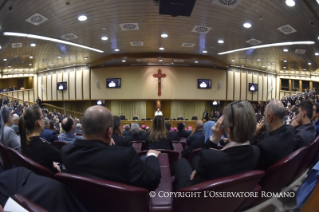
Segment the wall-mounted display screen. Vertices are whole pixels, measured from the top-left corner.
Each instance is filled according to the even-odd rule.
[[[121,78],[109,78],[106,80],[106,84],[107,88],[120,88],[121,86]]]
[[[212,81],[209,79],[198,79],[198,88],[201,89],[211,89]]]
[[[57,90],[61,91],[66,90],[67,90],[67,82],[57,82]]]
[[[253,83],[249,83],[248,87],[249,91],[253,92],[258,91],[258,84]]]

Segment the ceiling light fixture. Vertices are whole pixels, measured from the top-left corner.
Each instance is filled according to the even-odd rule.
[[[126,60],[122,60],[122,62],[126,62]]]
[[[287,60],[283,60],[283,62],[287,62]]]
[[[162,34],[161,35],[162,38],[167,38],[168,36],[168,35],[164,33]]]
[[[311,63],[308,63],[308,65],[311,65]]]
[[[234,62],[236,60],[233,59],[230,61]]]
[[[295,1],[293,0],[286,0],[285,2],[287,6],[291,7],[295,6]]]
[[[29,59],[33,59],[33,56],[31,55],[30,54]]]
[[[249,23],[245,23],[242,25],[246,28],[251,28],[251,24]]]
[[[284,52],[288,52],[290,50],[286,49],[283,49]]]
[[[258,62],[262,61],[260,60],[262,59],[257,59]]]
[[[35,35],[31,34],[22,33],[10,32],[4,32],[3,35],[7,36],[24,37],[41,40],[52,41],[50,42],[60,43],[77,47],[87,49],[93,51],[99,52],[100,53],[104,53],[104,51],[97,49],[82,45],[74,43],[67,41],[57,39],[44,36]]]
[[[80,15],[78,18],[79,21],[83,21],[87,20],[87,16],[83,15]]]
[[[118,49],[114,49],[114,51],[119,52],[117,51],[121,51]]]
[[[284,67],[282,68],[286,69],[286,67]]]
[[[3,61],[7,61],[6,57],[5,59],[4,57]]]
[[[306,69],[304,69],[302,70],[306,71]]]
[[[164,60],[160,59],[159,62],[162,62]]]
[[[104,40],[108,40],[108,37],[104,36],[102,36],[101,39]]]
[[[198,63],[198,61],[194,61],[194,63]]]
[[[35,43],[31,43],[30,45],[31,47],[35,47],[37,45]]]
[[[162,47],[160,47],[159,50],[164,50],[164,48]]]
[[[218,40],[218,44],[219,42],[220,44],[224,43],[224,40]]]
[[[84,57],[85,60],[89,58],[88,57]]]
[[[264,68],[265,66],[266,65],[261,66]]]
[[[203,51],[201,52],[203,53],[207,53],[207,51],[205,50]]]
[[[315,56],[318,56],[319,54],[319,52],[317,52],[316,51]]]
[[[59,59],[62,57],[60,56],[56,57]]]
[[[11,68],[10,64],[8,67],[9,68]]]
[[[266,48],[270,47],[281,46],[298,45],[312,45],[316,43],[313,41],[297,41],[295,42],[287,42],[277,43],[261,45],[253,46],[245,48],[236,49],[224,52],[221,52],[217,54],[219,55],[228,54],[236,52],[249,50],[254,49]]]
[[[31,62],[29,65],[30,66],[32,66]]]

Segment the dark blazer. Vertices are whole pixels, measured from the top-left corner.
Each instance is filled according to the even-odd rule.
[[[61,151],[64,165],[69,173],[98,178],[117,182],[142,187],[151,190],[156,188],[160,181],[161,173],[157,157],[153,156],[146,157],[145,162],[141,160],[133,148],[127,148],[119,146],[109,146],[108,144],[95,140],[78,140],[77,138],[73,145],[64,145]]]
[[[253,145],[244,145],[240,146],[230,147],[222,151],[208,148],[211,147],[216,149],[217,145],[211,142],[207,141],[202,149],[199,153],[193,160],[193,166],[197,173],[192,183],[195,184],[210,180],[228,176],[242,173],[254,170],[257,164],[260,154],[259,148]]]
[[[53,142],[58,140],[57,134],[52,130],[49,129],[45,127],[43,131],[41,132],[40,137],[51,143],[53,143]]]
[[[202,136],[193,142],[192,141],[191,145],[184,149],[181,153],[182,157],[186,159],[187,159],[189,153],[196,149],[203,147],[205,143],[205,135]]]
[[[203,120],[204,118],[207,122],[208,120],[208,112],[205,113],[204,111],[203,116]]]
[[[22,154],[33,160],[43,166],[55,173],[58,171],[53,167],[53,162],[62,162],[61,152],[50,144],[41,140],[39,136],[34,136],[36,137],[31,137],[31,139],[30,144],[25,146],[26,147],[22,147]]]
[[[149,139],[149,133],[147,133],[146,136],[147,137],[146,144],[146,148],[149,149],[164,149],[173,150],[172,142],[173,141],[169,140],[169,135],[167,132],[167,138],[165,139],[161,139],[158,141],[153,141]]]
[[[269,133],[269,135],[264,137],[258,144],[256,141],[251,141],[252,146],[253,145],[257,145],[259,147],[260,151],[260,157],[256,169],[266,170],[266,169],[288,155],[293,152],[294,143],[293,145],[293,143],[294,135],[288,125],[283,125],[283,126]]]
[[[312,122],[310,124],[298,126],[295,129],[294,127],[294,132],[295,136],[293,141],[294,145],[294,150],[296,150],[302,147],[307,146],[312,142],[315,137],[316,131],[315,127]],[[289,127],[293,128],[292,126]]]
[[[198,120],[198,118],[194,116],[193,116],[191,120]]]
[[[169,132],[169,136],[168,139],[172,141],[179,141],[180,140],[176,132]]]
[[[130,137],[131,140],[134,141],[146,141],[147,140],[146,133],[144,131],[140,131],[139,134],[135,134]]]
[[[186,138],[192,133],[187,131],[183,130],[181,131],[177,131],[177,133],[178,137],[182,137]]]
[[[125,120],[125,116],[122,116],[121,114],[120,118],[121,120]]]
[[[132,120],[138,120],[140,118],[136,117],[133,117]]]
[[[184,120],[184,118],[182,117],[178,117],[177,120]]]
[[[194,134],[189,136],[186,140],[187,144],[190,146],[192,142],[196,141],[196,140],[204,135],[203,132],[203,130],[200,130],[194,133]]]
[[[125,131],[125,129],[122,133],[125,138],[130,137],[132,137],[132,132],[130,131]]]
[[[112,137],[116,145],[118,146],[131,147],[130,141],[132,141],[131,138],[122,137],[118,135],[114,132],[113,131]]]

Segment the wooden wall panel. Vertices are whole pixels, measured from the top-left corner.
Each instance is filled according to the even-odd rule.
[[[227,71],[227,92],[226,90],[227,94],[227,100],[231,100],[232,102],[233,98],[233,94],[234,96],[233,90],[234,86],[233,73],[233,68],[229,68]]]
[[[62,75],[62,71],[64,70],[58,70],[57,73],[57,82],[62,82],[63,80]],[[62,91],[60,91],[56,90],[57,94],[57,100],[63,100],[63,98]]]
[[[36,92],[33,92],[37,89],[33,89],[35,90],[30,90],[29,93],[29,100],[30,98],[31,102],[35,102],[36,98],[37,98],[36,95],[33,94]]]
[[[29,98],[29,91],[25,92],[23,92],[23,97],[24,101],[30,101]]]
[[[47,92],[46,92],[47,94],[47,100],[52,100],[52,71],[50,71],[49,73],[48,71],[47,78],[47,90],[46,88]]]
[[[257,80],[258,86],[258,93],[257,91],[258,95],[258,101],[262,101],[263,95],[263,91],[264,87],[263,82],[263,73],[258,73],[258,82]]]
[[[253,72],[251,70],[247,70],[247,80],[246,85],[247,83],[247,87],[248,89],[248,84],[251,83],[252,83],[253,76]],[[247,92],[247,100],[252,101],[252,93],[254,92],[248,91]]]
[[[68,87],[69,91],[69,96],[70,94],[69,99],[71,100],[75,100],[75,75],[76,71],[75,73],[75,67],[74,69],[73,67],[69,69],[69,85]]]
[[[277,88],[276,81],[276,76],[274,75],[271,76],[272,82],[272,89],[273,87],[272,92],[272,98],[276,98],[276,86]]]
[[[67,90],[63,91],[62,90],[63,96],[63,100],[69,100],[69,91],[70,87],[69,78],[69,68],[65,69],[63,71],[63,82],[67,82]]]
[[[85,66],[84,68],[83,66],[83,99],[90,99],[90,72],[89,68]],[[103,79],[104,82],[101,81],[103,80],[101,79],[99,80],[100,82],[100,87],[103,86],[107,86],[103,83],[106,83],[106,81],[106,79]],[[94,85],[92,86],[95,86],[95,82]]]
[[[263,99],[261,100],[266,101],[267,101],[268,86],[267,83],[267,75],[265,72],[263,75]]]
[[[24,98],[24,92],[17,92],[18,96],[18,100],[19,99],[23,100]],[[26,91],[26,93],[27,93],[27,92]]]
[[[56,70],[52,71],[52,78],[51,76],[52,82],[52,100],[57,100],[57,72],[59,71],[54,71]]]
[[[238,100],[236,101],[240,100],[241,85],[240,76],[240,70],[239,68],[235,68],[234,71],[235,75],[234,80],[234,100]]]
[[[246,100],[247,98],[247,94],[246,96],[248,88],[247,79],[246,81],[247,77],[247,70],[243,70],[242,68],[241,73],[241,79],[240,77],[241,85],[241,92],[240,99],[242,100]]]
[[[257,71],[253,71],[253,83],[257,83],[258,76],[258,72]],[[257,92],[252,92],[253,94],[252,93],[253,97],[253,101],[257,101],[259,97],[258,98]],[[259,87],[260,87],[258,84],[258,89],[259,91]]]
[[[76,70],[76,87],[75,85],[76,99],[78,100],[82,99],[82,67],[77,67]]]
[[[47,73],[43,73],[42,81],[43,89],[44,89],[42,93],[43,93],[42,96],[42,100],[45,100],[43,101],[47,100]]]
[[[35,102],[35,101],[38,96],[38,88],[39,90],[38,86],[39,88],[38,83],[38,75],[36,74],[34,74],[33,85],[34,90],[33,94],[33,98],[31,98],[30,93],[29,91],[29,95],[30,101]]]
[[[12,97],[17,98],[18,98],[18,96],[17,92],[12,92]]]
[[[42,77],[43,73],[40,73],[38,79],[38,98],[39,96],[42,100],[43,99],[42,96],[42,85],[41,87],[42,83]]]

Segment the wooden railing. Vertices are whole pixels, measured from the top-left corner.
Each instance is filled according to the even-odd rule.
[[[30,105],[34,104],[34,90],[32,89],[28,89],[26,90],[20,90],[16,91],[2,92],[0,94],[0,98],[7,97],[10,101],[14,100],[18,100],[19,104],[24,104],[22,103],[27,102],[28,105]]]
[[[49,110],[51,112],[52,112],[54,108],[55,109],[57,113],[58,112],[62,114],[69,114],[73,117],[81,118],[83,115],[83,113],[78,112],[74,111],[59,107],[49,104],[45,103],[41,103],[41,106],[45,106],[45,108]]]

